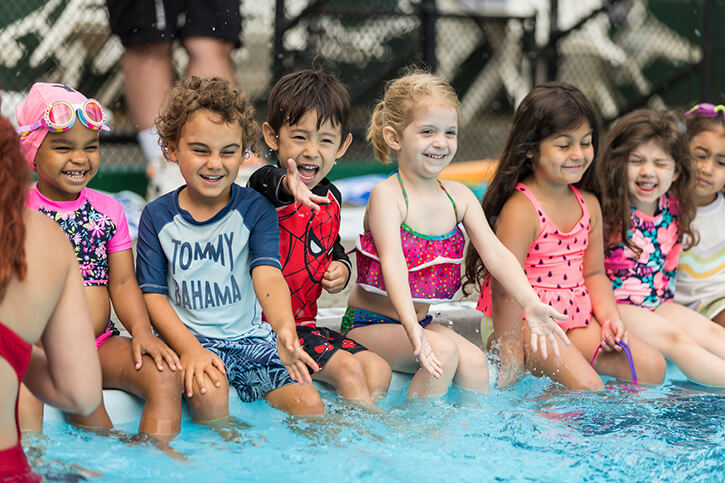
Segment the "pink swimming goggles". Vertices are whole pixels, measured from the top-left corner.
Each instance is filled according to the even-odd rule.
[[[77,119],[87,128],[95,131],[102,130],[111,130],[105,123],[106,120],[103,108],[97,100],[93,99],[89,99],[81,104],[72,104],[66,101],[58,101],[54,102],[47,107],[41,119],[30,125],[20,126],[15,129],[22,137],[37,129],[44,128],[51,132],[61,133],[71,129]]]
[[[694,106],[685,113],[685,118],[691,115],[695,115],[705,117],[722,117],[725,121],[725,105],[716,105],[708,103],[701,103]]]

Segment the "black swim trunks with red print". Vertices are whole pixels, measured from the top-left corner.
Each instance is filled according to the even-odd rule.
[[[334,353],[338,350],[344,350],[352,354],[367,350],[368,349],[354,341],[333,330],[322,327],[298,326],[296,328],[300,343],[303,349],[322,367],[326,364]]]

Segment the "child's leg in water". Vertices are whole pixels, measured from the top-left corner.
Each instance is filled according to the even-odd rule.
[[[456,346],[458,353],[458,366],[453,381],[457,385],[468,390],[485,393],[489,393],[489,375],[487,358],[482,350],[464,337],[447,327],[437,324],[429,324],[426,329],[445,337],[452,341]]]
[[[655,313],[665,318],[689,334],[695,342],[720,358],[725,360],[725,328],[708,319],[704,316],[682,305],[672,302],[660,304]]]
[[[408,397],[422,397],[442,395],[447,392],[458,368],[458,350],[456,344],[448,338],[427,329],[423,329],[433,351],[441,363],[443,373],[438,379],[433,376],[418,363],[406,332],[402,325],[396,324],[377,324],[353,329],[347,335],[376,353],[386,360],[393,370],[401,372],[414,374],[408,390]]]
[[[375,393],[386,393],[391,379],[391,369],[384,359],[370,351],[364,351],[353,354],[344,350],[337,350],[318,373],[313,375],[313,379],[322,381],[332,385],[337,391],[339,395],[345,398],[359,401],[368,406],[374,406],[373,397]]]
[[[725,360],[712,353],[702,346],[686,331],[669,319],[660,315],[660,308],[655,312],[636,306],[625,304],[619,304],[619,310],[623,321],[628,330],[647,342],[660,351],[668,359],[672,360],[688,378],[701,384],[712,386],[725,387]],[[711,326],[718,327],[714,323],[707,321]]]
[[[658,385],[663,382],[666,369],[666,361],[658,350],[645,342],[635,334],[629,333],[627,342],[630,347],[638,381],[645,384]],[[632,380],[631,370],[626,355],[623,351],[607,351],[601,350],[594,361],[594,369],[600,374],[623,380]],[[578,347],[586,361],[591,361],[597,347],[601,342],[601,327],[596,318],[592,317],[589,326],[571,330],[567,334],[574,345]]]
[[[321,416],[325,414],[325,408],[320,396],[315,387],[311,384],[293,383],[272,390],[265,394],[264,399],[273,406],[290,414],[296,416]]]
[[[530,333],[527,327],[523,327],[524,348],[526,355],[525,359],[527,366],[533,375],[538,377],[547,376],[553,380],[573,389],[598,390],[604,386],[601,378],[589,363],[596,347],[601,341],[600,327],[597,323],[594,328],[591,323],[588,327],[568,331],[567,336],[572,340],[572,345],[559,344],[560,358],[553,357],[553,349],[549,348],[547,359],[542,359],[540,347],[537,352],[533,352],[529,343],[530,339]],[[593,344],[589,351],[590,357],[586,360],[586,354],[582,354],[579,343],[584,350],[588,345]],[[573,334],[579,331],[583,332],[576,339],[572,338]]]

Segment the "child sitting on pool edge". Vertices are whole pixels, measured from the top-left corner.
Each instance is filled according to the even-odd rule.
[[[307,366],[316,371],[318,365],[300,348],[291,309],[289,289],[280,270],[277,216],[271,203],[253,190],[240,187],[234,183],[245,152],[253,146],[258,132],[249,101],[226,80],[191,77],[169,91],[156,124],[167,158],[178,165],[187,184],[147,205],[141,216],[138,242],[137,275],[153,324],[163,339],[178,353],[185,372],[184,382],[185,394],[194,420],[198,422],[220,421],[228,417],[228,384],[235,387],[244,402],[263,398],[274,406],[296,415],[322,415],[325,411],[321,398],[311,382]],[[262,309],[270,324],[261,319]]]
[[[351,264],[340,241],[341,196],[339,191],[326,177],[338,159],[344,155],[352,140],[349,130],[350,99],[347,90],[332,74],[319,70],[304,70],[283,76],[274,86],[269,96],[267,121],[262,125],[266,144],[277,153],[278,165],[261,167],[250,178],[249,185],[270,199],[277,209],[280,227],[280,251],[283,273],[293,295],[292,302],[298,333],[303,349],[314,358],[322,369],[312,377],[333,385],[341,396],[362,402],[369,407],[386,393],[392,376],[391,367],[380,356],[334,330],[316,326],[317,302],[323,288],[330,293],[340,293],[350,279]]]

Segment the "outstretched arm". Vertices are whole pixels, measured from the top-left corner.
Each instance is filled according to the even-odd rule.
[[[266,317],[277,337],[278,350],[280,358],[288,370],[293,380],[302,383],[312,383],[308,368],[312,368],[315,372],[320,369],[312,358],[302,349],[297,335],[294,317],[292,312],[289,288],[281,272],[277,267],[269,265],[258,265],[252,269],[252,279],[256,296]]]
[[[266,197],[276,206],[286,205],[296,201],[300,202],[314,211],[320,210],[318,203],[325,204],[329,203],[328,199],[322,196],[315,195],[300,178],[294,159],[289,159],[281,163],[281,167],[273,166],[265,166],[255,171],[249,179],[248,185]]]
[[[547,358],[547,340],[557,357],[560,355],[556,336],[566,344],[570,343],[564,332],[555,321],[567,319],[551,307],[541,302],[528,281],[522,267],[531,243],[537,235],[538,220],[531,221],[531,208],[522,203],[516,203],[517,196],[512,197],[499,215],[497,233],[501,239],[493,233],[475,196],[469,189],[458,183],[453,183],[456,195],[463,201],[463,223],[470,240],[480,256],[484,264],[493,277],[523,310],[527,324],[532,335],[531,344],[533,352],[541,349],[542,357]],[[499,294],[497,308],[505,311],[507,321],[503,324],[507,331],[514,330],[513,311],[504,305],[499,308],[500,302],[505,300],[499,288]],[[494,313],[494,323],[499,315]]]
[[[441,363],[433,352],[423,330],[418,322],[413,302],[408,279],[408,269],[403,254],[400,237],[400,226],[403,216],[399,208],[391,205],[391,200],[395,199],[395,193],[392,188],[400,189],[396,186],[382,181],[374,187],[371,193],[367,208],[367,220],[380,260],[385,285],[388,295],[401,323],[405,329],[409,338],[415,354],[423,367],[435,377],[439,377],[442,373]]]

